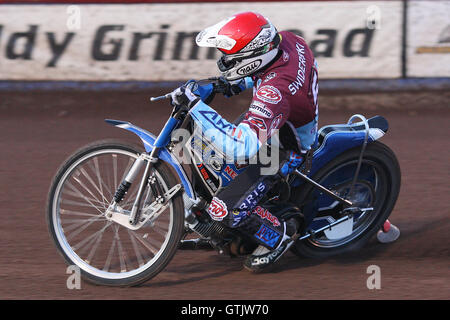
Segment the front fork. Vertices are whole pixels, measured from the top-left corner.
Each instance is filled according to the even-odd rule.
[[[141,169],[145,161],[145,167],[143,176],[130,214],[128,223],[133,226],[138,222],[140,214],[140,206],[143,193],[150,177],[151,167],[158,161],[160,149],[166,146],[170,140],[172,131],[176,128],[185,115],[182,115],[183,109],[180,109],[171,116],[166,123],[155,141],[154,146],[150,154],[143,152],[135,162],[122,183],[121,184],[116,191],[111,207],[115,208],[118,203],[120,203],[134,180],[137,174]],[[158,195],[162,195],[162,193],[157,193]]]
[[[157,155],[158,155],[159,148],[155,147],[150,154],[143,152],[135,162],[126,176],[118,188],[115,193],[113,202],[111,207],[115,207],[119,203],[120,203],[141,169],[145,165],[144,173],[141,180],[138,191],[137,190],[136,198],[133,204],[129,218],[129,225],[135,225],[139,218],[140,212],[141,201],[143,193],[145,189],[146,185],[150,178],[150,172],[152,165],[158,161]]]

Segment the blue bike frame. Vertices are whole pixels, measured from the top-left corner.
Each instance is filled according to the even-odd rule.
[[[313,175],[324,166],[339,155],[347,150],[358,146],[362,146],[360,160],[366,144],[376,140],[383,136],[387,129],[371,128],[365,118],[359,115],[354,115],[347,124],[334,125],[332,131],[325,135],[320,146],[313,154],[312,165],[309,176]],[[170,117],[157,137],[149,132],[128,122],[116,120],[106,119],[105,121],[112,125],[132,132],[138,136],[143,142],[146,152],[150,154],[152,158],[151,162],[161,159],[170,165],[177,173],[186,194],[191,200],[191,202],[195,202],[197,198],[191,182],[176,156],[167,149],[172,133],[179,125],[180,120]],[[297,170],[297,173],[303,180],[313,184],[317,187],[321,187],[305,175],[300,174]],[[350,124],[354,117],[362,118],[362,122],[355,124]],[[338,197],[338,200],[344,202],[348,205],[352,203]],[[324,130],[331,126],[320,128],[319,135]],[[298,185],[303,182],[296,180],[292,184]],[[333,193],[322,187],[325,191],[328,191],[333,197]],[[355,177],[356,177],[359,169],[358,168]]]

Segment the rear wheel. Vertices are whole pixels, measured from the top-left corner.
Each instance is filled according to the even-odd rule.
[[[184,213],[181,191],[171,199],[168,206],[156,220],[144,225],[140,229],[132,230],[106,218],[105,213],[111,202],[117,188],[141,152],[141,148],[115,141],[102,141],[86,146],[78,151],[63,164],[54,179],[49,194],[47,210],[47,220],[50,234],[58,250],[68,264],[78,266],[84,279],[97,284],[116,286],[129,286],[139,284],[155,276],[164,268],[174,255],[183,232],[184,224]],[[177,184],[177,180],[167,164],[161,161],[154,166],[153,172],[162,191],[166,192]],[[120,205],[124,213],[129,213],[135,199],[142,172],[140,172]],[[157,195],[152,194],[152,190],[147,186],[144,192],[145,200],[143,206],[151,204]]]
[[[353,215],[353,224],[351,233],[341,238],[327,237],[326,232],[319,232],[314,236],[298,242],[292,247],[293,252],[301,256],[312,257],[326,257],[361,248],[381,227],[391,213],[397,199],[400,189],[401,175],[398,162],[393,152],[385,145],[379,142],[371,142],[366,148],[358,177],[351,193],[349,194],[354,174],[357,166],[360,148],[352,149],[342,154],[316,173],[313,179],[322,185],[336,192],[341,196],[349,199],[358,208],[373,208],[373,210]],[[320,191],[309,186],[302,185],[294,194],[294,201],[298,204],[303,203],[302,208],[305,216],[315,216],[307,229],[317,230],[338,218],[329,213],[339,204],[335,200]]]

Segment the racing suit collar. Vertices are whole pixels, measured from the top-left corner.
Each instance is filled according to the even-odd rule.
[[[266,67],[261,70],[252,77],[254,81],[258,79],[264,78],[263,77],[263,76],[273,69],[283,65],[287,63],[288,61],[289,60],[285,61],[283,58],[283,54],[284,52],[280,47],[278,53],[274,59],[273,62],[269,63]]]

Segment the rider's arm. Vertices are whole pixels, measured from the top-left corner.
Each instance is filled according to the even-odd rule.
[[[228,98],[234,95],[236,95],[245,90],[253,87],[253,81],[251,77],[246,77],[240,80],[230,81],[225,80],[222,82],[223,86],[222,91],[224,95]],[[199,96],[202,101],[208,104],[213,100],[215,93],[215,85],[212,83],[200,86],[192,92],[196,95]]]
[[[200,126],[205,137],[215,145],[218,149],[223,151],[228,157],[232,157],[236,160],[250,158],[254,156],[258,151],[261,144],[255,131],[246,123],[242,123],[236,126],[226,120],[214,110],[203,102],[199,100],[190,111],[190,113],[196,125]]]
[[[199,96],[191,92],[189,88],[183,86],[173,91],[170,95],[172,104],[177,105],[185,104],[190,110],[189,112],[196,125],[202,130],[203,135],[229,158],[236,160],[247,159],[252,158],[258,151],[262,143],[269,139],[275,129],[279,129],[284,123],[289,116],[290,108],[286,99],[283,101],[280,91],[276,89],[276,96],[271,92],[264,91],[264,86],[257,91],[254,95],[250,108],[245,115],[244,119],[240,124],[236,125],[227,121],[213,109],[203,102]]]
[[[242,122],[238,125],[229,122],[202,101],[197,102],[190,112],[190,113],[197,126],[200,126],[206,138],[230,157],[234,156],[234,159],[247,159],[252,157],[256,154],[263,143],[270,138],[274,130],[279,129],[285,122],[289,115],[289,105],[285,102],[274,104],[269,103],[263,104],[257,97],[253,97],[253,101]]]

